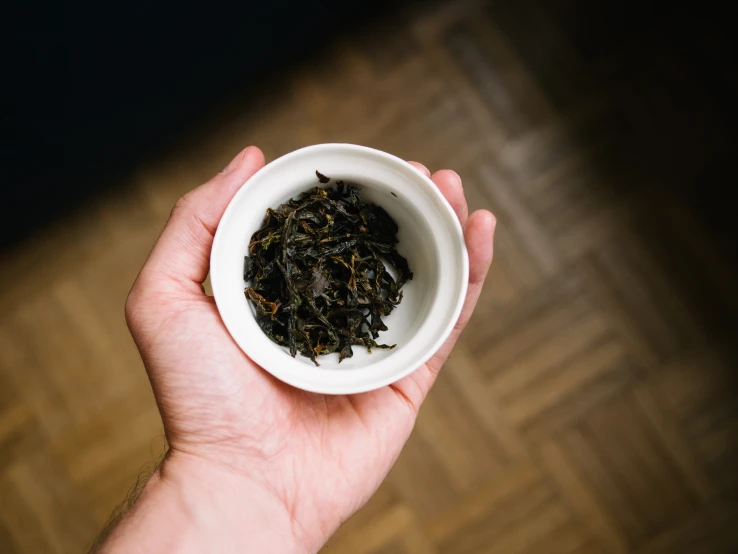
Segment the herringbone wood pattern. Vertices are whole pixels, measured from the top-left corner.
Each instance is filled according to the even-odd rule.
[[[155,403],[122,316],[124,297],[176,198],[208,178],[246,143],[262,145],[269,159],[311,142],[346,141],[378,147],[435,168],[453,167],[462,175],[471,208],[492,208],[499,220],[494,267],[474,319],[424,406],[406,449],[377,495],[325,546],[325,552],[360,554],[572,553],[707,554],[738,551],[738,405],[735,394],[737,289],[734,275],[678,191],[703,171],[720,147],[709,132],[723,124],[693,64],[669,47],[668,37],[648,22],[608,41],[571,24],[579,2],[446,2],[344,40],[319,60],[288,73],[257,99],[228,109],[170,156],[140,169],[126,189],[31,241],[0,263],[0,552],[79,552],[88,544],[144,466],[156,459],[164,444]],[[696,29],[709,56],[709,33]]]

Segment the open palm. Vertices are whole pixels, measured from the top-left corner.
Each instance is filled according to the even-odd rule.
[[[368,500],[393,465],[412,429],[419,407],[472,312],[492,258],[493,216],[485,210],[469,215],[458,175],[442,169],[432,177],[462,222],[470,258],[470,280],[465,307],[451,337],[426,365],[393,385],[358,395],[330,396],[301,391],[279,381],[252,362],[232,340],[218,314],[213,298],[205,294],[202,285],[207,275],[209,255],[215,229],[231,197],[265,162],[260,150],[251,146],[238,155],[222,173],[181,199],[131,290],[126,307],[127,320],[149,375],[170,444],[170,455],[228,468],[231,472],[255,478],[288,509],[296,533],[318,534],[313,540],[324,541],[336,528]],[[421,171],[428,172],[421,164],[413,164]]]

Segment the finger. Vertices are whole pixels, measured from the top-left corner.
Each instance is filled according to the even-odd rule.
[[[434,355],[425,366],[391,386],[410,402],[417,410],[432,386],[440,370],[469,320],[477,303],[493,257],[493,240],[496,224],[496,220],[492,213],[485,210],[475,211],[469,218],[464,228],[464,234],[469,257],[469,281],[465,301],[460,315],[449,337],[439,350]]]
[[[493,214],[485,210],[478,210],[470,217],[464,230],[465,239],[469,256],[469,280],[465,302],[460,315],[449,338],[428,363],[434,373],[438,372],[450,353],[461,333],[469,322],[475,308],[493,258],[493,238],[496,225],[496,220]]]
[[[422,164],[418,162],[413,161],[409,161],[408,163],[420,171],[428,177],[430,177],[430,172],[427,167],[426,167]]]
[[[464,194],[461,177],[455,172],[448,169],[443,169],[434,173],[431,178],[449,203],[453,209],[462,225],[465,225],[468,218],[468,206]]]
[[[143,280],[149,285],[177,283],[184,290],[202,292],[201,284],[207,276],[209,268],[209,257],[214,235],[221,218],[228,204],[238,190],[254,173],[264,165],[264,155],[258,147],[250,146],[238,154],[223,171],[204,184],[183,196],[176,204],[166,225],[148,258],[137,280]]]

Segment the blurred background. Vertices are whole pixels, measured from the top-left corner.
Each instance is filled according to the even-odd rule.
[[[60,6],[7,15],[14,46],[6,50],[2,224],[0,259],[0,553],[83,552],[139,475],[159,457],[166,444],[149,385],[122,316],[125,295],[177,198],[217,172],[243,147],[256,143],[270,160],[301,146],[341,140],[376,147],[436,169],[449,166],[462,175],[471,208],[490,208],[499,218],[494,266],[472,323],[422,409],[413,436],[380,492],[324,548],[325,553],[509,553],[724,553],[738,551],[738,404],[735,391],[738,296],[733,202],[738,84],[729,18],[702,4],[681,8],[646,2],[585,2],[581,0],[440,0],[432,2],[277,2],[173,12],[169,6],[126,4],[125,9]]]

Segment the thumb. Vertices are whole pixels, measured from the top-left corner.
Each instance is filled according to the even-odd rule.
[[[202,284],[209,272],[209,256],[215,232],[228,203],[249,178],[265,164],[264,155],[258,147],[250,146],[238,154],[223,171],[204,184],[185,195],[177,201],[166,225],[143,267],[133,287],[163,291],[172,291],[202,293]]]

